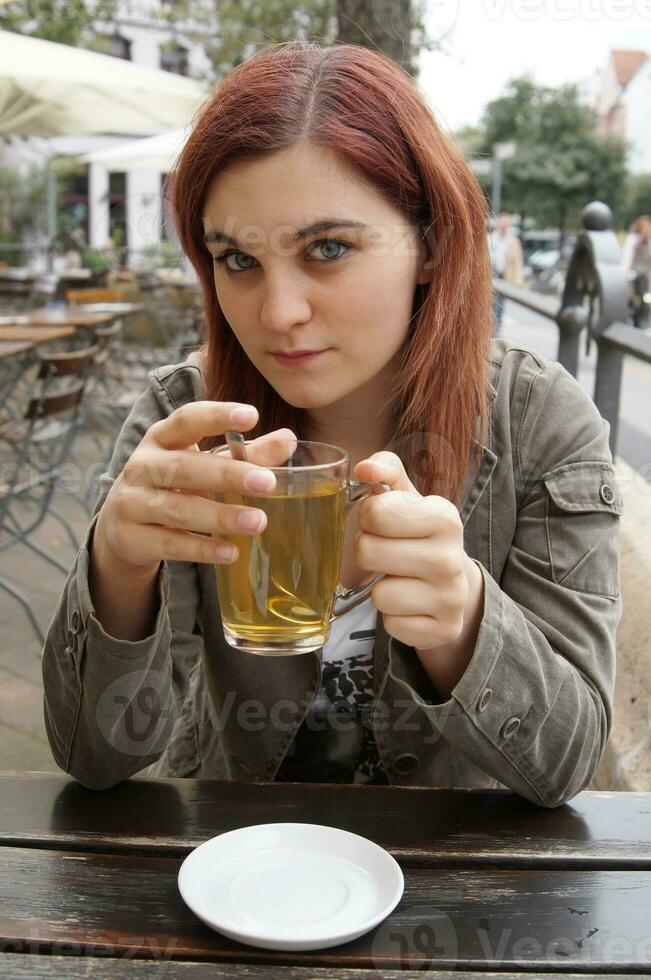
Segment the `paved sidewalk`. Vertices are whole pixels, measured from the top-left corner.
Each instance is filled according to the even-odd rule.
[[[51,755],[44,728],[42,707],[41,650],[37,636],[20,604],[0,589],[0,622],[2,626],[0,645],[0,770],[24,770],[57,771],[57,767]],[[0,574],[29,596],[42,627],[45,631],[55,608],[65,580],[63,573],[22,545],[17,545],[0,555]],[[76,552],[64,531],[54,518],[48,516],[33,539],[68,564],[72,564]],[[89,516],[71,496],[60,491],[55,494],[54,507],[66,517],[81,540],[89,523]],[[89,437],[82,434],[77,441],[78,458],[82,471],[96,463],[99,451]]]

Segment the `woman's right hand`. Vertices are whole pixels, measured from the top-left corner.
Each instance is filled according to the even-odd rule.
[[[223,434],[228,430],[247,432],[258,423],[258,411],[251,405],[249,417],[237,421],[231,418],[231,410],[243,407],[235,402],[198,401],[185,405],[151,426],[113,484],[100,510],[94,531],[93,550],[115,567],[147,576],[155,573],[163,559],[213,564],[229,562],[225,549],[237,558],[237,547],[224,539],[224,535],[258,534],[266,525],[266,516],[263,510],[215,502],[211,497],[215,493],[262,494],[275,488],[275,476],[261,467],[282,465],[288,455],[288,441],[297,439],[291,430],[283,429],[263,435],[247,445],[248,462],[233,460],[228,453],[218,454],[199,451],[198,444],[204,437]],[[247,479],[268,472],[273,479],[269,487],[247,485]],[[260,520],[259,527],[248,528],[240,524],[241,517],[252,514]]]

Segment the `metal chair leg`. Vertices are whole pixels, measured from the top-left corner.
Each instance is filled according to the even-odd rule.
[[[12,585],[0,576],[0,587],[14,597],[23,607],[39,639],[41,647],[45,644],[45,635],[38,622],[30,603],[25,594]]]
[[[74,549],[78,550],[80,546],[80,541],[79,541],[67,519],[63,517],[60,513],[51,506],[50,506],[47,511],[63,526]],[[72,491],[64,491],[79,503],[80,506],[84,506],[82,500]]]
[[[65,574],[67,575],[70,570],[70,565],[63,562],[45,549],[31,541],[26,536],[17,540],[31,550],[38,554]]]

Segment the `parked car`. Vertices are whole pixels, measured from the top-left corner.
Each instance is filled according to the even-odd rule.
[[[553,292],[560,292],[564,284],[568,264],[574,250],[576,240],[576,236],[566,236],[562,249],[557,248],[542,250],[534,253],[530,256],[528,265],[534,280],[534,287]]]

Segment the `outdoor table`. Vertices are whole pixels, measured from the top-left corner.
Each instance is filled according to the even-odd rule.
[[[142,312],[146,309],[145,305],[141,303],[121,302],[102,302],[100,303],[76,304],[67,306],[66,310],[72,312],[77,310],[86,313],[109,313],[117,317],[121,317]]]
[[[75,327],[90,327],[109,324],[118,318],[119,314],[107,311],[90,311],[74,306],[69,305],[64,307],[48,307],[19,314],[9,314],[0,316],[0,326],[23,326],[46,327],[70,326]]]
[[[6,325],[0,324],[0,341],[28,342],[34,344],[45,343],[75,334],[75,325],[65,325],[40,326],[32,325]]]
[[[371,786],[132,778],[107,791],[91,792],[64,775],[25,773],[0,773],[0,976],[131,977],[192,977],[207,976],[259,978],[408,978],[458,975],[499,977],[579,974],[602,977],[627,972],[649,972],[651,961],[651,793],[582,793],[560,808],[542,808],[506,790],[484,791]],[[361,938],[330,949],[291,952],[256,949],[228,939],[203,924],[180,899],[176,877],[184,856],[207,838],[241,827],[274,822],[320,823],[361,834],[387,849],[404,869],[405,889],[400,903],[385,921]]]

